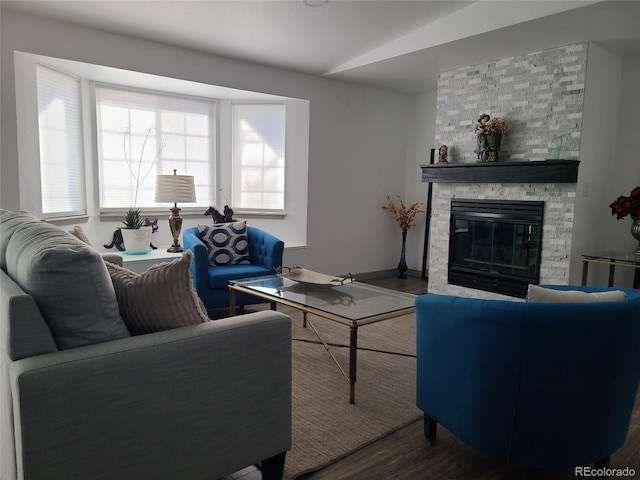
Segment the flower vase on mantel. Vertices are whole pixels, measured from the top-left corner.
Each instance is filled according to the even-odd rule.
[[[398,278],[406,279],[407,277],[406,273],[408,269],[406,261],[406,241],[407,231],[403,229],[402,234],[402,239],[401,254],[399,263],[397,268],[400,273]]]
[[[632,217],[631,233],[634,238],[638,241],[638,245],[635,251],[627,255],[630,257],[636,257],[640,259],[640,217]]]
[[[498,152],[500,148],[502,138],[502,134],[490,132],[486,134],[487,144],[489,147],[489,153],[488,162],[496,162],[498,157]]]

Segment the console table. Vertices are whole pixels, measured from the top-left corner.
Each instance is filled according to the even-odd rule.
[[[157,247],[159,248],[146,254],[133,255],[119,252],[123,259],[123,263],[126,268],[133,271],[138,274],[143,273],[150,267],[155,264],[173,261],[174,260],[182,256],[182,253],[175,253],[167,252],[166,247]]]
[[[608,287],[613,287],[615,268],[617,266],[626,267],[635,269],[633,284],[633,289],[640,289],[640,257],[629,257],[627,253],[623,252],[607,251],[609,252],[601,252],[593,254],[582,254],[583,269],[582,272],[582,284],[584,287],[587,283],[588,269],[590,263],[597,263],[609,265]]]

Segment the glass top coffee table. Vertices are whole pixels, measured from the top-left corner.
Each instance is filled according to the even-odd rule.
[[[350,403],[355,403],[355,392],[357,357],[357,337],[358,327],[415,312],[415,295],[396,291],[358,282],[347,283],[335,286],[318,286],[301,283],[276,275],[229,281],[230,297],[230,315],[236,315],[236,291],[262,298],[272,303],[273,308],[278,304],[287,305],[303,312],[304,326],[308,323],[349,382],[350,386]],[[349,373],[345,372],[327,345],[307,318],[308,313],[348,326],[350,330],[349,355]]]

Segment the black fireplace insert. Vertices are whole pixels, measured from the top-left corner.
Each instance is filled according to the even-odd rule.
[[[544,202],[538,201],[514,201],[455,199],[451,201],[451,211],[448,280],[450,284],[522,298],[526,297],[528,285],[539,283]]]

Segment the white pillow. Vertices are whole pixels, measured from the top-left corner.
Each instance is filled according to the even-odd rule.
[[[594,302],[617,301],[626,298],[626,295],[623,291],[617,290],[602,292],[596,292],[588,293],[583,291],[571,290],[560,290],[550,289],[530,284],[528,288],[527,302]]]

